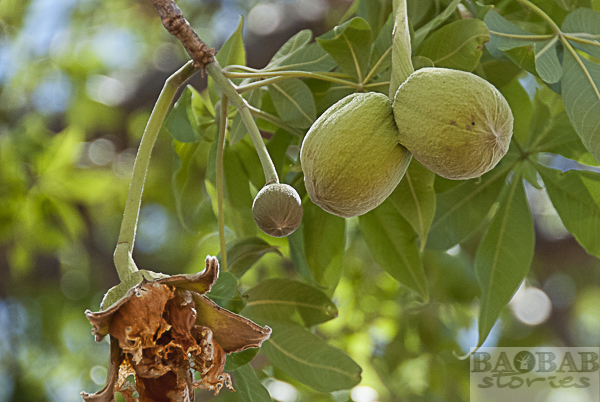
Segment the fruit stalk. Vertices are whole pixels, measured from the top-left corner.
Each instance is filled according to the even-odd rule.
[[[181,85],[197,71],[192,61],[190,61],[168,78],[153,109],[142,137],[135,161],[118,240],[113,259],[120,281],[124,281],[131,273],[138,270],[132,258],[132,254],[137,227],[144,184],[152,150],[161,127],[178,89]]]
[[[398,88],[410,75],[414,70],[411,60],[411,48],[408,18],[406,0],[394,0],[393,5],[394,21],[392,51],[392,65],[389,92],[389,98],[393,99]]]

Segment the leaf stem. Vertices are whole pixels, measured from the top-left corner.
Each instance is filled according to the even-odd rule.
[[[231,82],[224,74],[216,60],[206,65],[206,71],[229,100],[238,110],[243,121],[249,133],[255,147],[265,175],[266,184],[279,183],[279,181],[276,170],[267,150],[259,130],[251,115],[248,103],[236,90],[234,86]]]
[[[179,87],[198,70],[193,66],[193,61],[190,61],[167,79],[150,116],[139,146],[135,161],[118,240],[113,259],[120,281],[124,281],[132,273],[138,270],[133,260],[132,256],[138,221],[144,184],[152,151],[163,122]]]
[[[220,267],[222,271],[227,271],[226,247],[225,236],[224,211],[223,190],[223,175],[225,139],[225,135],[227,127],[228,109],[228,98],[222,91],[221,96],[221,110],[219,124],[218,147],[217,151],[216,166],[217,201],[219,232],[221,255],[221,265]]]
[[[255,72],[238,73],[234,72],[223,72],[224,76],[228,78],[276,78],[275,82],[287,78],[313,78],[346,85],[353,87],[359,87],[359,83],[343,79],[342,79],[330,74],[317,73],[301,71],[282,71],[274,72],[259,71]],[[239,87],[239,89],[243,88],[253,84],[249,84]],[[261,86],[268,85],[263,83]]]
[[[496,36],[505,37],[523,40],[540,41],[545,41],[557,37],[557,34],[546,34],[542,35],[534,34],[529,35],[511,34],[494,31],[490,30],[489,33]]]

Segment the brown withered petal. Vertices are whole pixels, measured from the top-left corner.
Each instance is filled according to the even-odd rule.
[[[251,321],[219,307],[203,294],[209,291],[218,277],[218,264],[216,258],[208,256],[206,269],[202,274],[170,277],[157,274],[153,276],[144,275],[142,280],[126,292],[125,296],[103,311],[95,313],[86,310],[86,315],[93,325],[93,332],[98,342],[109,333],[111,337],[111,365],[106,387],[96,394],[81,394],[85,401],[113,402],[115,392],[120,392],[128,402],[192,402],[194,388],[214,391],[215,395],[225,386],[233,391],[231,378],[224,370],[226,354],[261,345],[270,335],[271,329],[267,327],[262,328]],[[194,380],[193,369],[200,374],[200,380]],[[136,383],[126,380],[133,375]],[[139,397],[133,397],[136,390]]]
[[[218,278],[218,260],[214,257],[207,256],[205,270],[197,274],[191,275],[177,275],[153,281],[152,283],[159,283],[189,290],[203,294],[209,291]],[[102,340],[109,332],[109,327],[116,313],[143,285],[149,281],[143,280],[140,284],[129,289],[124,296],[115,303],[104,310],[96,313],[86,310],[85,313],[88,319],[93,324],[93,333],[98,342]]]
[[[267,326],[261,327],[247,319],[222,308],[217,305],[205,296],[201,295],[193,294],[197,313],[196,324],[211,328],[215,339],[227,354],[244,350],[250,348],[260,347],[263,341],[269,338],[272,329]]]

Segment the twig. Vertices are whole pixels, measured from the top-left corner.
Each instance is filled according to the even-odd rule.
[[[201,68],[203,73],[207,63],[214,61],[215,49],[208,47],[197,35],[189,23],[184,17],[182,12],[173,0],[152,0],[163,25],[166,29],[180,41],[193,61],[196,68]]]

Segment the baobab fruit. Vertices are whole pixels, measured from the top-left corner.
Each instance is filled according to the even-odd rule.
[[[398,143],[398,130],[394,121],[391,100],[383,94],[371,92],[372,93],[356,93],[343,98],[323,113],[312,125],[303,141],[300,155],[307,193],[312,201],[326,211],[342,217],[350,217],[364,214],[381,204],[391,193],[402,178],[412,157],[407,149]]]
[[[302,220],[303,210],[300,197],[294,188],[286,184],[275,183],[266,185],[260,190],[254,200],[252,210],[254,219],[259,228],[265,233],[274,237],[284,237],[294,232],[299,226]]]
[[[423,68],[413,73],[397,90],[393,105],[393,111],[396,123],[399,128],[399,140],[414,156],[423,165],[440,176],[450,179],[466,179],[478,177],[492,169],[507,152],[513,131],[513,116],[507,101],[497,89],[487,81],[473,74],[461,71],[443,68]]]

